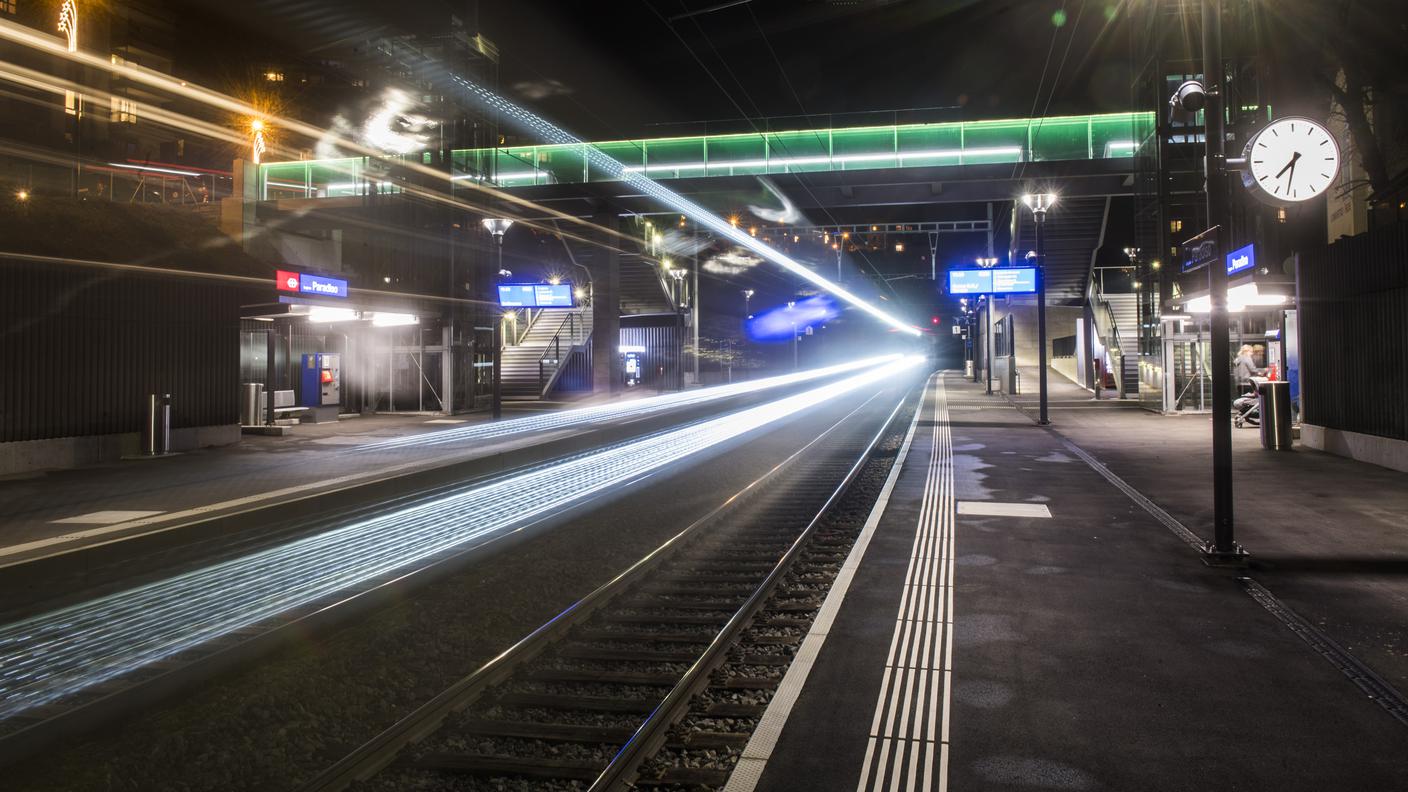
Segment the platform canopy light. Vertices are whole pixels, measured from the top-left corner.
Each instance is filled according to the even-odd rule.
[[[349,321],[354,321],[360,318],[358,311],[348,308],[320,306],[313,306],[308,311],[307,316],[308,322],[327,323]]]
[[[1251,282],[1227,289],[1228,312],[1243,312],[1247,307],[1258,306],[1273,306],[1285,304],[1288,298],[1285,294],[1261,294],[1256,283]],[[1188,300],[1184,308],[1190,313],[1211,313],[1211,302],[1209,294]]]
[[[377,311],[370,314],[371,324],[377,327],[391,327],[413,325],[418,324],[419,320],[417,316],[409,314]]]

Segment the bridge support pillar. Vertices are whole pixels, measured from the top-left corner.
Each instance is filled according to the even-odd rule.
[[[620,264],[616,238],[610,236],[604,240],[607,246],[598,249],[592,257],[592,304],[593,336],[591,365],[592,371],[592,389],[594,393],[619,393],[622,389],[623,375],[621,371],[618,351],[620,332]],[[609,235],[620,229],[619,216],[613,212],[602,212],[593,217],[593,222]]]

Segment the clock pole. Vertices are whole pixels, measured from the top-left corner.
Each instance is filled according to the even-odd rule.
[[[1246,554],[1235,540],[1234,530],[1231,416],[1232,406],[1228,304],[1228,277],[1223,253],[1231,239],[1224,121],[1226,100],[1221,36],[1222,0],[1203,0],[1201,14],[1206,104],[1205,109],[1206,181],[1208,226],[1217,229],[1218,254],[1209,265],[1210,317],[1210,350],[1212,385],[1212,427],[1214,538],[1203,550],[1212,562],[1236,562]]]

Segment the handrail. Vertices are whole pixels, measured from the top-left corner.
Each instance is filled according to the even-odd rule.
[[[672,313],[679,310],[673,290],[664,273],[663,268],[658,268],[647,262],[647,267],[648,265],[656,277]]]
[[[563,368],[563,358],[561,352],[563,328],[567,329],[567,355],[569,360],[591,334],[582,326],[583,336],[580,345],[577,341],[578,325],[585,325],[577,311],[567,313],[567,318],[550,341],[538,361],[539,377],[539,397],[544,398],[555,384]],[[551,354],[553,369],[551,373],[547,373],[546,362]]]

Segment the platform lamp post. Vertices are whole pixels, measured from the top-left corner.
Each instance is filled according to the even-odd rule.
[[[795,305],[795,301],[788,301],[787,308],[791,321],[792,334],[793,370],[797,371],[799,367],[798,345],[799,341],[798,334],[798,328],[795,316],[791,315]]]
[[[983,336],[985,391],[985,395],[993,395],[992,367],[993,322],[991,312],[992,314],[993,295],[989,293],[978,298],[982,301],[984,320]],[[990,269],[998,263],[998,259],[994,257],[980,257],[975,260],[979,267]]]
[[[496,317],[493,326],[492,395],[492,416],[494,420],[500,419],[502,414],[502,395],[501,368],[503,345],[503,315]],[[497,243],[497,269],[500,277],[506,272],[503,266],[503,243],[505,234],[515,221],[505,218],[484,218],[481,222],[484,228],[493,235]]]
[[[685,302],[685,281],[686,271],[681,268],[670,267],[667,261],[666,265],[666,272],[674,281],[676,324],[676,341],[675,345],[677,374],[676,379],[676,390],[683,390],[684,367],[683,362]]]
[[[1049,425],[1048,402],[1048,365],[1046,311],[1046,290],[1044,266],[1045,254],[1044,226],[1047,212],[1056,202],[1057,196],[1053,193],[1035,193],[1023,195],[1022,202],[1032,211],[1036,226],[1036,282],[1037,292],[1039,356],[1039,425]]]

